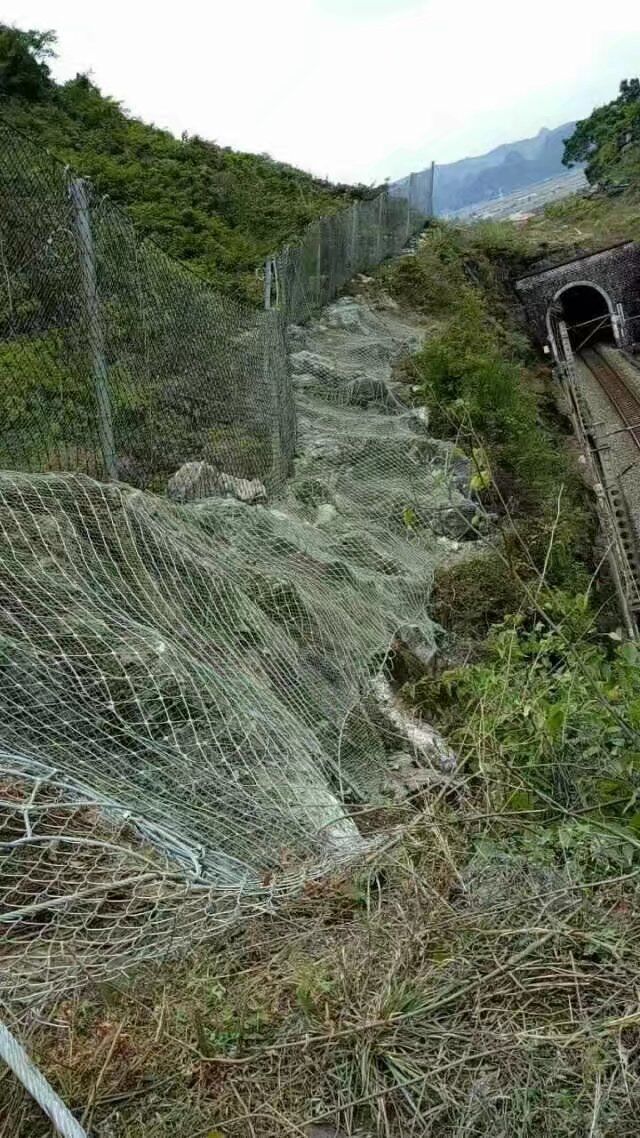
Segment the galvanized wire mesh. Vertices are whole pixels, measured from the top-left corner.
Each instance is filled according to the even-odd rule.
[[[363,316],[348,298],[288,339],[283,311],[257,312],[238,306],[137,237],[126,216],[25,141],[4,131],[0,170],[0,400],[4,414],[0,435],[0,693],[0,997],[19,1011],[79,983],[125,971],[137,962],[190,946],[238,917],[266,906],[367,847],[352,815],[353,802],[386,801],[397,765],[425,762],[424,737],[406,735],[384,689],[383,663],[399,634],[429,656],[435,637],[425,608],[446,514],[460,501],[441,447],[429,438],[424,420],[401,402],[391,382],[393,364],[412,339],[392,313]],[[353,209],[323,225],[326,274],[316,294],[302,267],[313,237],[283,257],[299,290],[283,297],[284,313],[308,314],[350,273],[393,251],[400,239],[401,202],[383,198],[359,206],[360,259],[344,259]],[[176,484],[171,476],[187,463],[198,463],[199,476]],[[298,424],[300,433],[295,476],[286,483]],[[411,220],[404,204],[404,236]]]
[[[0,205],[2,298],[0,302],[0,384],[3,420],[0,436],[0,467],[27,470],[77,470],[99,477],[116,477],[143,489],[164,490],[169,477],[185,462],[202,459],[238,477],[259,477],[274,485],[284,476],[282,453],[292,451],[292,442],[280,438],[281,401],[287,399],[287,363],[276,316],[236,304],[137,234],[126,214],[24,139],[0,125]]]
[[[275,258],[275,269],[278,304],[289,322],[299,323],[332,300],[348,280],[401,251],[411,236],[423,226],[427,213],[411,199],[386,191],[371,199],[359,201],[333,215],[321,218],[308,228],[301,242],[286,248]]]

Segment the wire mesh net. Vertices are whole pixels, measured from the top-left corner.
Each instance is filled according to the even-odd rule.
[[[32,470],[79,470],[97,477],[117,477],[143,489],[162,490],[181,463],[202,459],[233,475],[248,478],[258,476],[275,486],[284,476],[282,454],[292,452],[292,440],[280,439],[281,403],[286,397],[286,354],[274,314],[245,307],[211,288],[207,282],[165,255],[153,242],[140,239],[128,217],[115,205],[1,124],[0,192],[3,294],[0,315],[0,383],[3,394],[3,427],[0,437],[0,467]]]
[[[279,305],[290,322],[300,322],[333,299],[345,283],[354,276],[400,252],[412,235],[423,226],[427,212],[414,198],[400,196],[395,187],[390,187],[390,192],[385,191],[368,200],[357,201],[339,213],[319,219],[308,228],[301,242],[284,249],[275,260]]]
[[[18,1012],[76,985],[127,970],[139,961],[183,950],[242,916],[266,907],[371,846],[358,829],[356,804],[393,801],[398,766],[429,763],[433,739],[406,725],[393,699],[384,667],[399,638],[427,660],[436,641],[427,606],[434,566],[446,552],[447,517],[465,503],[455,479],[455,454],[428,436],[426,421],[404,402],[392,368],[417,335],[396,316],[347,297],[286,337],[282,313],[242,309],[138,239],[126,218],[21,140],[5,136],[10,155],[0,163],[2,204],[1,397],[5,414],[0,440],[0,731],[0,994]],[[309,289],[300,289],[296,312],[309,316]],[[332,287],[351,269],[337,258]],[[297,432],[296,468],[286,481]],[[344,234],[351,211],[333,224]]]

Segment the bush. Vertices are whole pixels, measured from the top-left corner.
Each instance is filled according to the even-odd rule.
[[[404,259],[387,270],[386,281],[394,294],[426,313],[437,317],[439,325],[413,360],[414,391],[429,408],[432,427],[440,434],[454,438],[469,454],[482,455],[482,470],[472,487],[491,511],[527,516],[528,537],[541,544],[538,529],[547,536],[552,522],[557,529],[552,553],[554,564],[565,561],[567,573],[574,559],[568,551],[578,539],[586,518],[578,478],[559,440],[559,429],[544,415],[544,405],[536,394],[542,369],[520,324],[519,311],[507,287],[507,265],[521,263],[525,255],[518,231],[499,222],[460,227],[440,223],[428,229],[416,257]],[[499,603],[466,597],[471,608],[477,611],[480,633],[485,634],[488,618],[501,619],[513,586],[493,581],[488,594],[496,587],[502,599]],[[452,573],[452,586],[459,571],[461,584],[468,574],[471,594],[477,586],[464,566]],[[536,552],[533,560],[540,568],[544,561]],[[554,522],[559,496],[561,517]],[[461,622],[468,631],[471,622],[465,616]],[[540,526],[531,523],[538,517]]]
[[[620,644],[599,634],[587,593],[572,594],[550,589],[538,597],[537,610],[511,616],[492,630],[479,662],[449,671],[436,681],[426,677],[405,694],[430,720],[434,715],[450,741],[465,761],[475,767],[481,754],[484,773],[491,772],[493,789],[502,806],[517,793],[526,795],[540,807],[540,796],[571,810],[593,807],[592,817],[623,819],[634,831],[640,830],[640,815],[635,804],[640,792],[640,761],[636,739],[640,722],[640,650],[635,643]]]

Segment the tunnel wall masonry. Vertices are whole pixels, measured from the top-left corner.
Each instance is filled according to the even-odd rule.
[[[549,306],[560,290],[571,284],[592,284],[605,291],[612,303],[614,311],[621,305],[626,324],[626,341],[629,345],[640,344],[640,243],[625,242],[604,250],[532,272],[518,279],[515,286],[537,338],[543,344],[549,340],[546,319]]]

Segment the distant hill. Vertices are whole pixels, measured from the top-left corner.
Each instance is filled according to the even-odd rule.
[[[22,131],[93,181],[98,189],[126,208],[142,232],[154,238],[167,252],[199,269],[220,287],[248,297],[256,290],[255,268],[263,258],[300,234],[313,219],[336,209],[347,199],[367,193],[363,187],[337,186],[264,155],[242,153],[196,136],[179,138],[131,116],[118,102],[104,95],[87,76],[80,75],[65,84],[54,83],[47,61],[54,54],[55,34],[23,31],[0,24],[0,114],[5,122]]]
[[[569,122],[554,129],[542,128],[535,137],[501,145],[484,155],[465,159],[437,167],[435,184],[434,205],[436,214],[441,215],[505,195],[566,172],[562,162],[565,140],[573,134],[575,123]]]

